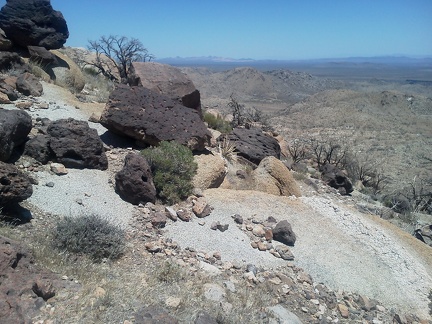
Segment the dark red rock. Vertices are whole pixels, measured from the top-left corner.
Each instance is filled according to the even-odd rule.
[[[27,112],[19,110],[8,110],[0,109],[0,161],[7,161],[11,156],[14,149],[24,143],[27,139],[27,137],[31,130],[32,126],[32,121],[30,116]]]
[[[6,5],[1,8],[0,15],[0,26],[4,31],[7,37],[15,44],[22,47],[33,46],[41,46],[50,49],[56,49],[61,48],[69,36],[67,24],[61,12],[54,10],[51,5],[50,0],[7,0]]]
[[[268,156],[273,156],[279,159],[281,150],[278,141],[274,138],[264,133],[259,129],[255,129],[235,128],[231,133],[227,135],[227,139],[234,144],[239,155],[256,164],[259,164],[261,160]],[[223,141],[223,135],[221,139]]]
[[[58,120],[51,122],[46,131],[50,137],[50,147],[57,161],[70,168],[88,168],[104,170],[108,168],[108,161],[103,146],[103,144],[96,130],[90,127],[86,121],[80,121],[71,118]]]
[[[292,229],[291,225],[290,224],[287,220],[282,220],[284,221],[279,222],[272,231],[273,233],[273,239],[280,242],[290,246],[294,246],[296,240],[296,236]]]
[[[350,180],[346,175],[346,174],[336,167],[329,164],[327,164],[321,167],[322,180],[328,185],[336,189],[338,189],[341,194],[345,195],[350,194],[353,190],[352,182]]]
[[[13,164],[8,164],[0,161],[0,206],[16,203],[20,202],[28,198],[32,195],[33,191],[31,181],[28,176],[23,173],[16,168]]]
[[[41,96],[43,92],[43,87],[42,85],[36,77],[32,74],[28,72],[25,72],[18,77],[16,84],[17,90],[21,93],[27,96]]]
[[[131,70],[131,78],[130,85],[139,86],[149,89],[159,94],[167,96],[185,106],[197,110],[201,117],[201,107],[200,94],[191,80],[178,68],[170,65],[153,62],[133,62]]]
[[[204,150],[206,145],[209,144],[211,136],[197,111],[181,105],[168,97],[156,93],[148,89],[141,87],[131,87],[124,85],[118,85],[111,94],[109,100],[101,117],[100,123],[114,133],[132,138],[142,145],[152,145],[156,146],[161,141],[169,141],[174,140],[183,145],[187,146],[193,150]]]
[[[136,205],[143,203],[150,202],[154,203],[156,199],[156,190],[153,183],[151,170],[147,160],[142,156],[134,153],[130,153],[126,156],[123,169],[117,173],[115,177],[116,185],[116,192],[126,201]]]

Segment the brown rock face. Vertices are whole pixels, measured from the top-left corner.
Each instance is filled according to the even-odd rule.
[[[22,201],[28,198],[32,195],[33,191],[31,183],[29,178],[24,174],[17,169],[14,165],[0,162],[0,206],[2,206],[13,203],[17,203]]]
[[[204,123],[201,119],[197,111],[186,107],[179,104],[167,97],[158,94],[148,89],[141,87],[131,87],[124,85],[118,85],[115,90],[111,93],[110,98],[101,117],[100,123],[111,131],[115,133],[135,139],[138,143],[146,145],[156,145],[161,141],[170,141],[174,140],[181,144],[185,145],[194,150],[204,150],[206,145],[210,140],[210,135]]]
[[[5,6],[3,6],[0,12],[0,26],[4,31],[6,35],[13,43],[22,47],[26,47],[30,45],[44,47],[48,49],[54,49],[61,48],[68,38],[69,34],[66,22],[62,14],[58,11],[53,10],[49,0],[8,0]]]
[[[0,282],[0,322],[3,324],[28,323],[32,323],[39,310],[46,300],[54,296],[61,285],[60,280],[53,274],[40,270],[34,263],[32,255],[26,249],[16,242],[0,235],[0,273],[2,278]]]
[[[42,85],[34,75],[27,72],[25,72],[18,77],[16,84],[17,90],[21,93],[27,96],[41,96],[43,92],[43,87]]]
[[[201,112],[200,92],[195,87],[192,81],[179,69],[169,65],[152,62],[134,62],[132,65],[132,80],[130,80],[130,85],[142,86],[155,92],[169,97],[187,107],[192,108]]]

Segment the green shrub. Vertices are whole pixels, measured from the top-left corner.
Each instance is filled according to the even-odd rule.
[[[213,114],[206,112],[204,114],[204,121],[209,125],[207,126],[211,128],[219,131],[222,133],[228,133],[232,131],[232,127],[230,123],[222,118],[222,117],[218,115],[216,116]]]
[[[153,175],[153,180],[159,197],[171,204],[175,203],[189,196],[193,191],[192,179],[197,170],[197,165],[193,158],[193,155],[190,149],[174,141],[172,142],[162,141],[158,147],[148,148],[142,151],[143,156],[147,159],[151,167]]]
[[[58,222],[53,234],[53,244],[56,249],[73,253],[84,254],[88,255],[93,261],[100,262],[103,258],[112,259],[117,259],[123,254],[125,247],[124,231],[120,227],[113,225],[106,220],[95,214],[86,216],[74,217],[65,217]]]

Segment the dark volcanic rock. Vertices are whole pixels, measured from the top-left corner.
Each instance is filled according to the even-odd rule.
[[[26,323],[34,323],[34,317],[38,315],[40,309],[44,304],[47,299],[53,297],[58,289],[62,286],[61,280],[53,274],[43,270],[36,266],[30,252],[18,243],[0,235],[0,272],[1,276],[0,285],[0,315],[1,323],[5,324]]]
[[[11,52],[0,52],[0,71],[4,72],[9,70],[28,71],[29,69],[28,67],[22,59],[17,53]]]
[[[134,323],[139,324],[178,324],[178,320],[171,316],[166,309],[153,306],[149,306],[151,307],[146,307],[141,309],[134,314]]]
[[[71,118],[54,121],[48,126],[47,132],[50,137],[50,147],[54,154],[58,162],[63,163],[66,167],[75,168],[91,168],[104,170],[108,168],[108,163],[106,155],[104,151],[103,144],[96,130],[89,127],[88,123],[84,121],[80,121]]]
[[[13,149],[18,146],[22,144],[26,141],[28,135],[31,130],[32,126],[32,121],[30,116],[27,112],[19,110],[6,110],[0,109],[0,161],[7,161],[11,156]]]
[[[30,60],[38,64],[40,64],[44,66],[51,64],[59,63],[57,61],[57,60],[56,56],[45,48],[44,47],[36,46],[27,46],[30,56]]]
[[[290,224],[287,220],[283,220],[277,224],[273,230],[273,239],[280,242],[290,246],[294,246],[296,240],[296,236],[292,229]]]
[[[195,87],[193,83],[179,68],[169,65],[152,62],[133,62],[131,70],[132,79],[130,83],[132,85],[142,86],[155,92],[169,97],[187,107],[197,110],[201,114],[201,110],[200,93]]]
[[[239,155],[245,158],[254,163],[259,164],[261,160],[268,156],[273,156],[279,159],[280,157],[280,147],[278,141],[274,138],[270,136],[265,134],[259,129],[255,129],[235,128],[231,133],[227,135],[227,139],[234,144]]]
[[[333,188],[338,189],[341,194],[345,195],[350,194],[353,190],[352,184],[350,180],[341,170],[334,166],[329,164],[326,164],[321,168],[322,178],[325,183]]]
[[[130,87],[123,85],[118,85],[115,90],[111,93],[110,98],[101,117],[100,123],[111,131],[120,135],[131,137],[139,143],[147,145],[157,145],[161,141],[169,141],[174,140],[181,144],[186,145],[193,150],[205,150],[205,145],[209,143],[211,137],[204,123],[201,119],[197,111],[191,109],[179,104],[168,97],[160,95],[148,89],[141,87]]]
[[[0,51],[5,51],[9,50],[12,46],[13,45],[11,41],[6,37],[6,35],[2,29],[0,29]]]
[[[28,198],[32,195],[33,191],[30,179],[23,173],[18,170],[13,164],[8,164],[0,161],[0,206],[4,206],[6,205],[20,202]]]
[[[26,72],[19,76],[16,82],[16,86],[18,91],[23,94],[27,96],[41,96],[43,92],[43,86],[33,74]]]
[[[62,14],[58,11],[53,10],[49,0],[7,0],[6,5],[0,10],[0,26],[4,31],[6,35],[13,43],[22,47],[33,46],[41,46],[50,49],[56,49],[61,48],[68,38],[69,34],[66,22]]]
[[[150,202],[154,203],[156,199],[156,190],[153,183],[151,170],[147,161],[143,156],[133,153],[129,153],[126,157],[123,169],[117,173],[115,177],[116,183],[116,192],[126,201],[136,205],[143,203]]]
[[[26,142],[25,147],[24,154],[33,158],[45,165],[50,159],[52,155],[52,152],[50,148],[50,137],[46,135],[38,135]]]

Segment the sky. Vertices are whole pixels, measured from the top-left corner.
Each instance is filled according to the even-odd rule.
[[[432,57],[432,0],[229,0],[73,0],[50,0],[54,9],[61,11],[67,22],[70,34],[66,46],[79,47],[86,47],[89,40],[96,40],[103,35],[119,35],[139,39],[149,51],[159,59],[169,57],[191,57],[212,56],[232,58],[273,59],[295,60],[299,59],[384,56],[391,55]],[[5,4],[6,0],[0,0],[1,7]]]

